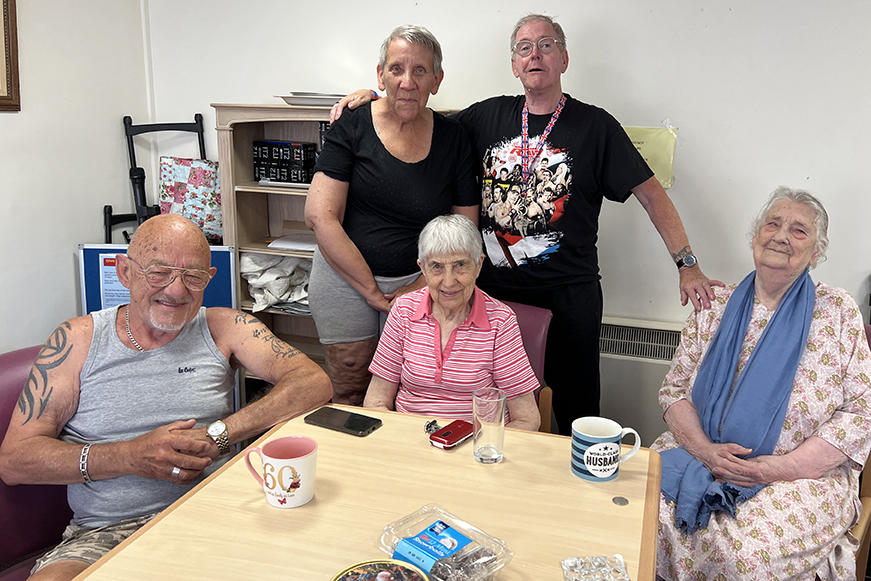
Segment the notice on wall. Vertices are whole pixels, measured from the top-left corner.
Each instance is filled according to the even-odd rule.
[[[673,184],[673,168],[676,139],[676,130],[671,127],[623,127],[633,143],[664,188],[670,188]]]
[[[129,303],[129,290],[121,284],[118,278],[116,270],[116,254],[100,254],[100,284],[101,304],[103,309],[125,304]]]

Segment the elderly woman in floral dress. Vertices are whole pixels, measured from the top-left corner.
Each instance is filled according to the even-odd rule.
[[[846,291],[811,281],[808,270],[825,257],[828,217],[821,203],[809,193],[781,187],[773,193],[754,224],[752,246],[756,270],[739,284],[717,290],[712,308],[693,313],[686,323],[680,344],[659,396],[669,430],[652,445],[663,453],[663,469],[658,562],[658,576],[667,580],[796,579],[854,579],[856,540],[849,532],[859,516],[858,481],[870,448],[871,358],[857,304]]]

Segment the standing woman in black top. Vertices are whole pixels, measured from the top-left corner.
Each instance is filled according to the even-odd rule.
[[[458,212],[478,223],[480,194],[476,189],[472,156],[468,139],[461,125],[425,107],[430,94],[436,94],[444,75],[441,65],[442,55],[437,39],[424,27],[408,25],[395,29],[382,45],[377,72],[379,89],[387,96],[338,119],[327,135],[306,203],[306,224],[316,233],[317,245],[309,289],[310,304],[334,389],[333,402],[361,405],[370,379],[368,368],[392,302],[398,296],[426,285],[417,266],[417,238],[424,225],[438,215]]]

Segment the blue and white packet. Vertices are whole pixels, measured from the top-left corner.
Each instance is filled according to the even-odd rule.
[[[426,529],[414,536],[400,540],[393,554],[393,558],[405,561],[417,566],[428,574],[437,560],[447,558],[472,543],[472,540],[439,519]]]

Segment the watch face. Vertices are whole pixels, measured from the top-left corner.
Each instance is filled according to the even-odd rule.
[[[210,436],[215,436],[215,437],[219,436],[225,432],[226,428],[225,423],[218,421],[213,423],[209,426],[207,431]]]
[[[684,265],[690,267],[695,266],[698,262],[696,257],[691,254],[684,257]]]

